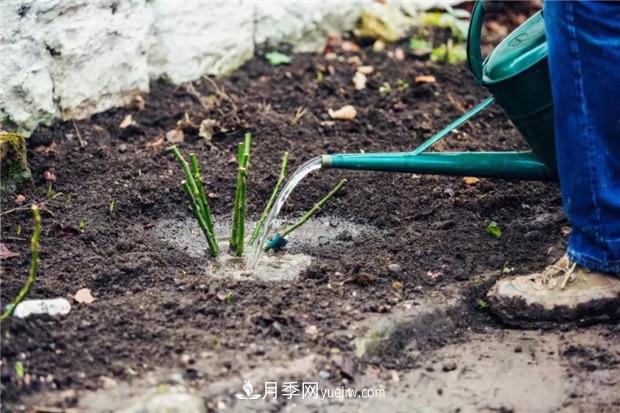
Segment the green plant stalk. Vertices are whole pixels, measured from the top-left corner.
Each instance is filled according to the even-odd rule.
[[[211,233],[215,235],[214,226],[214,221],[211,209],[210,209],[206,195],[204,191],[204,183],[201,175],[197,158],[194,153],[190,153],[190,162],[194,179],[198,188],[198,197],[205,221]]]
[[[292,232],[304,224],[313,216],[347,183],[347,179],[342,179],[328,194],[317,203],[299,220],[294,224],[286,228],[281,234],[282,237],[285,237]]]
[[[40,240],[41,229],[42,223],[39,209],[36,204],[31,206],[34,223],[34,229],[31,238],[31,260],[29,274],[26,282],[16,298],[2,314],[0,317],[0,321],[12,315],[17,306],[25,297],[29,292],[36,280],[36,277],[39,260]]]
[[[239,170],[238,190],[239,192],[239,202],[237,206],[238,210],[238,222],[236,247],[235,251],[237,256],[242,256],[245,244],[245,221],[247,209],[247,175],[250,156],[251,142],[252,137],[250,133],[245,133],[243,148]]]
[[[252,244],[254,243],[260,232],[268,215],[271,210],[280,191],[283,185],[287,169],[288,163],[288,151],[283,154],[279,177],[270,198],[255,227],[251,236],[249,243]]]
[[[218,250],[217,241],[214,234],[213,227],[213,221],[206,200],[199,172],[198,165],[195,155],[191,154],[190,159],[195,166],[192,167],[197,174],[200,184],[200,190],[195,179],[196,174],[194,174],[190,171],[190,167],[181,154],[176,145],[169,148],[172,152],[177,160],[186,178],[182,183],[184,190],[189,198],[192,205],[192,210],[202,229],[209,245],[210,254],[214,257],[217,256]],[[210,221],[211,227],[206,223]]]
[[[238,230],[238,226],[239,218],[238,214],[239,210],[240,192],[240,166],[242,159],[244,148],[243,147],[244,143],[240,143],[237,147],[237,165],[238,165],[236,177],[235,195],[233,207],[232,221],[232,232],[229,244],[230,250],[236,251],[238,238],[237,234]]]
[[[210,232],[207,224],[204,218],[200,213],[198,204],[193,196],[191,192],[192,190],[189,183],[187,181],[183,181],[182,184],[184,190],[188,196],[190,200],[193,212],[207,240],[209,247],[210,254],[212,257],[216,257],[218,252],[217,240],[216,239],[214,233]]]

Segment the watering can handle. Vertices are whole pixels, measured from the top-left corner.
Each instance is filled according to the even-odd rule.
[[[467,40],[467,59],[469,67],[478,82],[482,84],[482,64],[481,41],[481,37],[484,18],[484,12],[483,1],[477,0],[472,11]]]

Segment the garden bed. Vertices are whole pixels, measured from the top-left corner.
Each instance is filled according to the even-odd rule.
[[[75,304],[67,316],[7,320],[2,329],[2,396],[5,406],[16,405],[43,391],[96,389],[105,385],[104,377],[119,382],[141,376],[157,367],[175,366],[204,352],[221,354],[223,370],[194,375],[191,366],[185,369],[186,380],[207,383],[233,375],[239,368],[236,358],[251,366],[256,361],[316,354],[329,358],[335,352],[353,357],[354,345],[340,333],[352,324],[375,316],[388,317],[399,303],[420,301],[449,287],[459,289],[458,312],[428,309],[431,316],[369,359],[355,359],[353,371],[337,370],[330,378],[335,383],[373,367],[383,371],[415,371],[427,353],[458,344],[471,344],[473,334],[502,338],[506,329],[479,302],[493,278],[540,268],[564,253],[566,225],[556,184],[491,180],[466,183],[463,178],[328,170],[312,174],[295,191],[282,212],[286,218],[300,215],[344,177],[350,182],[318,216],[343,226],[342,235],[315,243],[289,244],[289,250],[311,256],[312,262],[295,281],[268,282],[248,276],[246,280],[208,277],[209,255],[188,254],[155,233],[161,222],[190,220],[191,211],[179,184],[181,174],[164,137],[187,114],[196,123],[213,118],[215,125],[210,143],[198,136],[198,130],[186,125],[181,150],[198,154],[215,219],[229,219],[234,196],[236,145],[248,130],[255,137],[248,181],[249,216],[256,220],[274,185],[282,152],[289,151],[291,171],[310,158],[324,153],[410,150],[488,95],[475,84],[465,65],[438,65],[406,53],[403,61],[388,56],[399,44],[375,53],[369,44],[358,53],[337,51],[341,59],[327,60],[324,55],[294,54],[291,65],[274,67],[258,56],[227,78],[196,81],[190,88],[158,82],[136,107],[107,111],[86,120],[39,128],[27,143],[34,184],[21,190],[27,201],[42,204],[43,227],[39,278],[29,297],[70,297],[83,286],[92,289],[93,304]],[[500,109],[495,105],[434,148],[438,150],[498,150],[525,149],[524,143]],[[18,292],[28,271],[31,218],[26,208],[2,216],[3,243],[20,256],[3,261],[2,302],[7,304]],[[620,362],[617,347],[601,363],[599,347],[576,346],[576,350],[600,362],[576,364],[575,371],[612,367]],[[347,59],[355,55],[374,69],[364,90],[355,90],[351,81],[356,69]],[[332,121],[327,111],[354,104],[358,115],[351,121]],[[620,334],[617,326],[604,326],[591,332],[617,345]],[[503,234],[495,239],[484,230],[494,220]],[[2,193],[3,210],[15,206],[14,197]],[[419,352],[414,357],[403,349],[417,339]],[[21,359],[27,378],[17,376],[13,365]],[[365,226],[373,230],[346,234],[349,225]],[[433,75],[435,83],[415,83],[416,76]],[[123,129],[118,127],[130,114],[136,123]],[[60,404],[73,405],[78,393],[71,393]]]

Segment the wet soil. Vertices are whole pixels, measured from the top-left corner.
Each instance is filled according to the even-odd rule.
[[[492,281],[477,278],[493,271],[496,277],[538,269],[562,255],[567,230],[556,183],[483,180],[467,185],[462,178],[327,170],[310,175],[295,191],[282,213],[291,216],[305,212],[344,176],[349,185],[326,206],[326,212],[350,223],[373,226],[378,231],[345,236],[345,242],[324,242],[299,248],[314,260],[297,280],[274,283],[250,278],[243,280],[209,278],[203,269],[205,258],[197,258],[156,237],[155,227],[165,220],[187,220],[192,214],[179,184],[182,175],[168,151],[165,136],[187,112],[194,123],[210,118],[217,122],[210,143],[199,137],[197,128],[185,125],[182,151],[194,151],[200,159],[215,215],[229,216],[233,199],[236,146],[246,131],[253,132],[254,142],[248,187],[249,213],[256,220],[270,194],[284,150],[289,152],[292,170],[311,157],[325,153],[409,150],[488,95],[474,81],[464,64],[445,67],[408,54],[403,62],[387,56],[397,45],[375,53],[370,46],[355,55],[375,69],[365,90],[356,91],[351,80],[356,66],[346,61],[353,53],[338,52],[342,59],[328,60],[323,55],[295,54],[291,65],[274,68],[259,56],[225,79],[203,79],[188,86],[175,86],[162,82],[153,83],[143,105],[107,111],[83,120],[39,128],[27,143],[34,181],[20,190],[28,201],[44,204],[40,275],[30,297],[70,297],[80,288],[89,287],[97,300],[88,305],[75,303],[67,316],[7,320],[2,327],[2,397],[6,411],[45,391],[68,391],[58,404],[74,406],[81,391],[102,388],[105,376],[119,382],[143,376],[157,367],[172,367],[204,352],[217,355],[219,368],[198,374],[189,364],[182,370],[186,380],[214,383],[240,371],[239,362],[254,367],[264,360],[299,358],[311,353],[328,359],[335,351],[353,357],[356,348],[342,330],[373,315],[388,318],[399,303],[418,301],[450,286],[461,290],[458,307],[433,310],[399,332],[385,351],[357,360],[352,369],[336,369],[330,380],[336,381],[368,371],[415,373],[428,353],[445,358],[444,349],[475,347],[476,340],[495,340],[507,334],[504,326],[477,303]],[[432,150],[524,150],[524,143],[500,108],[492,107]],[[30,215],[26,208],[2,215],[2,242],[20,256],[2,261],[2,304],[7,304],[22,286],[29,263]],[[590,333],[615,347],[603,356],[584,339],[556,357],[580,361],[570,366],[576,375],[619,366],[619,326],[609,323]],[[353,121],[332,121],[327,109],[353,104],[359,112]],[[501,227],[502,236],[494,239],[484,229],[493,220]],[[2,193],[3,211],[15,207],[14,195]],[[418,75],[435,75],[435,83],[415,83]],[[17,377],[14,365],[19,359],[25,367],[25,377]],[[119,125],[130,114],[137,124],[121,130]],[[378,90],[386,81],[393,87],[389,94]],[[50,185],[44,178],[48,170],[57,178]],[[613,400],[604,400],[601,405],[612,412]],[[388,264],[399,264],[401,271],[388,270]],[[415,340],[415,353],[406,349]]]

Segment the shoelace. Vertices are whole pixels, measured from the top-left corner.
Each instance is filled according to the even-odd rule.
[[[570,260],[565,268],[558,266],[553,265],[552,268],[556,272],[553,272],[544,277],[542,281],[543,285],[552,285],[551,280],[556,278],[558,275],[562,275],[562,281],[560,284],[560,289],[563,290],[565,289],[569,281],[573,281],[574,281],[575,277],[571,280],[571,276],[573,275],[577,265],[576,263],[572,263],[571,264]],[[549,288],[554,289],[556,284],[555,284]]]

